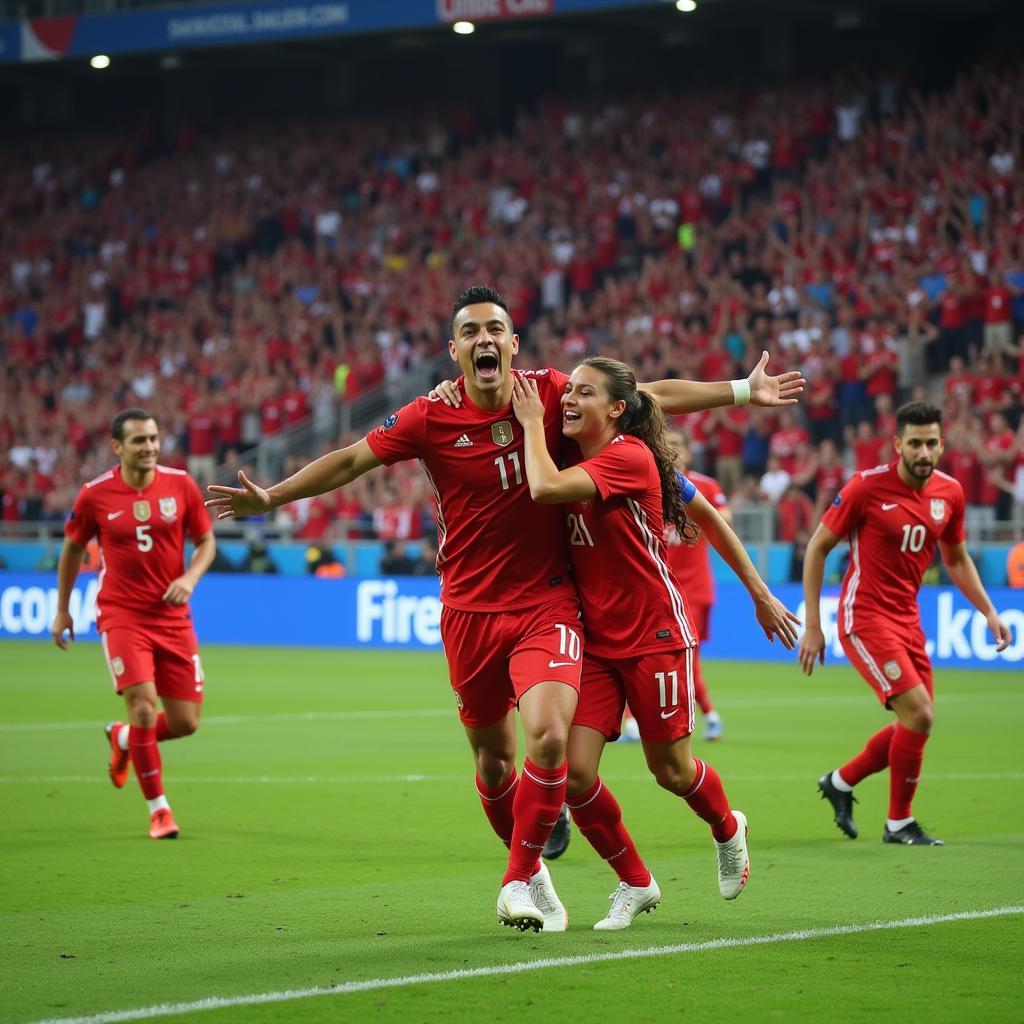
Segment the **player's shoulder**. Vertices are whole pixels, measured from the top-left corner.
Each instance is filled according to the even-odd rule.
[[[881,464],[865,470],[859,471],[852,476],[851,482],[855,480],[870,482],[876,478],[884,478],[894,473],[894,464],[891,463],[887,464]],[[881,482],[876,480],[875,482]]]
[[[561,371],[551,367],[535,368],[515,372],[524,378],[534,380],[539,390],[546,388],[551,388],[561,393],[569,376]]]
[[[613,450],[621,453],[653,459],[653,453],[644,441],[630,434],[620,433],[612,438],[605,450]]]
[[[936,468],[933,472],[933,478],[940,486],[943,492],[948,495],[955,498],[962,498],[964,494],[962,486],[960,482],[950,475]]]
[[[101,474],[95,478],[87,482],[83,486],[83,490],[91,490],[103,484],[116,479],[116,473],[114,467]]]
[[[962,490],[962,486],[958,480],[952,476],[936,468],[933,472],[933,476],[936,480],[941,481],[944,486],[953,488],[958,490]]]
[[[184,492],[198,491],[198,486],[190,475],[184,470],[157,464],[155,479],[161,481],[167,486],[178,489],[179,493]]]
[[[846,482],[840,493],[855,494],[876,490],[880,487],[884,487],[897,476],[893,464],[881,464],[871,468],[855,472]]]

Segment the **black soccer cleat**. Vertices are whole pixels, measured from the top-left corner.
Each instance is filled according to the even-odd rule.
[[[857,802],[852,793],[839,790],[831,781],[831,771],[819,778],[817,787],[823,799],[827,799],[833,808],[835,825],[849,838],[854,839],[858,838],[858,831],[853,819],[853,803]]]
[[[912,820],[900,829],[891,832],[887,825],[883,833],[882,839],[884,843],[911,845],[942,846],[944,842],[927,834],[916,821]]]
[[[564,803],[554,827],[543,849],[542,856],[549,860],[557,859],[565,852],[569,844],[571,836],[571,822],[569,808]]]

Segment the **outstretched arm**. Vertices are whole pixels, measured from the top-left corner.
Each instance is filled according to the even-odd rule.
[[[675,415],[735,404],[751,404],[768,407],[795,405],[806,383],[799,371],[791,371],[775,376],[768,375],[766,371],[769,354],[765,350],[756,366],[746,380],[736,381],[702,382],[686,380],[667,379],[639,385],[640,388],[653,396],[666,414]]]
[[[324,455],[285,480],[265,490],[248,479],[243,471],[239,471],[238,477],[241,487],[210,485],[207,490],[215,496],[205,502],[206,507],[216,512],[218,519],[261,514],[304,497],[316,496],[346,485],[382,463],[364,438],[347,447]]]
[[[535,380],[516,375],[512,398],[514,412],[523,427],[525,443],[525,467],[528,484],[533,501],[545,504],[559,504],[596,496],[598,491],[593,479],[582,468],[574,467],[559,471],[548,450],[543,423],[544,410]]]
[[[820,600],[826,555],[839,543],[840,538],[823,524],[819,524],[806,549],[803,567],[803,582],[805,606],[805,631],[798,648],[798,659],[805,674],[811,675],[816,660],[824,664],[825,641],[820,622]]]
[[[940,543],[942,557],[951,579],[961,592],[986,619],[987,624],[996,642],[996,651],[1004,651],[1009,645],[1012,638],[1009,628],[1001,621],[982,583],[975,564],[968,551],[964,541],[956,545],[948,545]]]
[[[709,542],[722,557],[748,591],[755,605],[755,615],[770,643],[777,636],[787,649],[794,649],[797,637],[794,624],[799,625],[799,619],[775,597],[757,571],[738,537],[719,512],[698,492],[687,506],[687,511],[705,532]]]

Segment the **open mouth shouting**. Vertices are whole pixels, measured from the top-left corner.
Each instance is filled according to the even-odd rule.
[[[482,383],[494,383],[499,380],[500,364],[497,352],[486,350],[475,354],[474,365],[478,381]]]

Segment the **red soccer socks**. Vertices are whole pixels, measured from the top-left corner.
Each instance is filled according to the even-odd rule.
[[[503,886],[511,881],[529,881],[535,870],[542,850],[556,823],[564,801],[568,767],[565,762],[553,769],[544,769],[526,759],[521,777],[516,788],[513,803],[514,822],[508,867],[502,882]]]
[[[484,811],[493,830],[506,847],[510,847],[512,838],[514,823],[514,802],[519,780],[516,770],[513,766],[512,775],[497,788],[489,788],[478,773],[476,779],[476,786]]]
[[[142,728],[133,725],[129,732],[129,754],[145,799],[153,799],[163,794],[162,773],[162,764],[157,743],[156,728]]]
[[[694,812],[711,826],[713,838],[720,843],[726,842],[735,836],[737,829],[737,822],[731,810],[720,778],[714,768],[701,760],[694,758],[697,774],[693,785],[683,798]]]
[[[572,817],[580,831],[602,859],[606,860],[616,873],[621,881],[632,887],[645,887],[651,884],[651,874],[640,857],[630,835],[622,822],[621,809],[614,796],[599,777],[588,791],[567,801]]]
[[[891,723],[877,732],[870,738],[862,751],[838,770],[843,781],[852,788],[869,776],[883,770],[889,765],[890,751],[895,726]]]
[[[924,749],[930,734],[913,732],[898,723],[894,727],[891,745],[889,749],[890,789],[889,819],[894,821],[912,818],[911,804],[916,791],[923,761]]]

